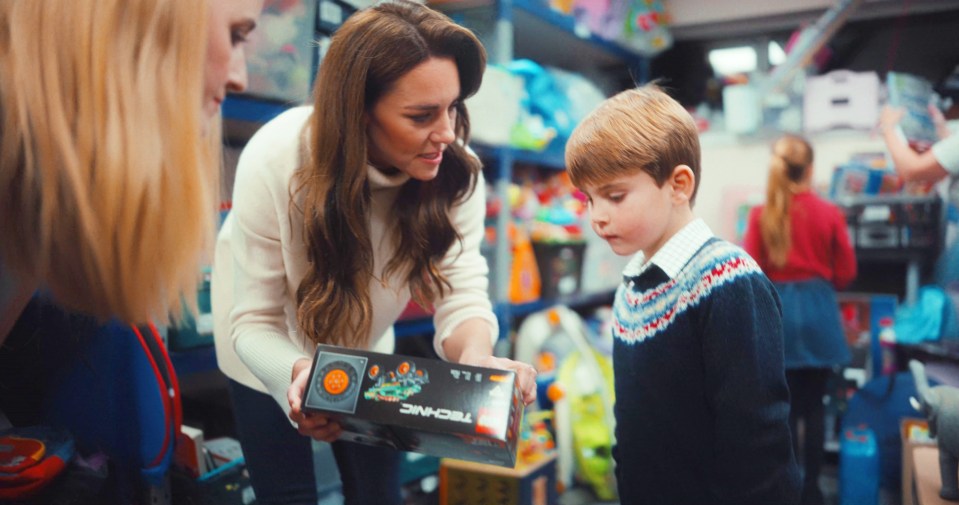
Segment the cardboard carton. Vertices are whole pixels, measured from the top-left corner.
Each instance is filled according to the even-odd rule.
[[[913,418],[903,418],[900,423],[900,430],[902,447],[901,493],[902,505],[916,505],[913,499],[913,493],[915,474],[914,449],[918,447],[936,447],[935,441],[929,438],[928,431],[928,423],[925,419]],[[938,464],[934,467],[938,471]]]
[[[518,505],[548,505],[558,503],[559,498],[556,477],[556,453],[548,453],[537,462],[527,465],[519,465],[513,469],[505,469],[500,467],[446,459],[441,460],[439,504],[444,505],[460,504],[464,505],[481,504]]]

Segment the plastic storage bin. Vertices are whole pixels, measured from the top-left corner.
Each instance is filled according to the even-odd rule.
[[[559,297],[572,295],[580,292],[583,259],[586,246],[585,242],[537,242],[533,241],[533,249],[541,280],[541,298],[546,299],[555,299]]]

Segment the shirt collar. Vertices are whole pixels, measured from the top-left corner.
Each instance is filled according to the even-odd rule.
[[[672,237],[647,261],[643,251],[638,252],[629,262],[624,269],[623,276],[634,277],[643,273],[649,266],[654,264],[671,278],[675,278],[683,267],[703,245],[714,236],[710,228],[701,218],[697,218],[686,225]]]

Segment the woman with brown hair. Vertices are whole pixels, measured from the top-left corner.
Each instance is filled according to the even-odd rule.
[[[435,309],[435,350],[442,358],[458,363],[517,370],[527,403],[535,397],[534,371],[529,365],[491,356],[499,328],[487,294],[487,265],[479,251],[484,226],[485,196],[480,163],[466,148],[470,125],[463,101],[478,90],[485,66],[485,50],[472,33],[422,4],[401,0],[379,4],[352,15],[336,32],[316,78],[314,106],[290,109],[261,128],[240,155],[231,210],[218,239],[213,281],[214,330],[219,366],[230,379],[239,436],[259,503],[317,503],[310,438],[332,442],[347,503],[399,503],[399,453],[388,449],[335,441],[341,428],[326,416],[304,414],[301,405],[315,346],[321,343],[393,352],[392,326],[410,300]]]
[[[804,471],[803,505],[824,503],[818,482],[824,451],[825,426],[823,400],[831,368],[849,363],[850,355],[841,325],[835,291],[848,285],[856,276],[856,259],[849,239],[844,216],[836,206],[818,197],[812,190],[813,151],[808,141],[796,135],[784,135],[773,144],[765,205],[754,208],[750,213],[743,246],[774,284],[782,301],[786,376],[791,395],[790,421],[797,458],[802,458]],[[799,444],[797,428],[800,419],[804,425],[803,444]]]

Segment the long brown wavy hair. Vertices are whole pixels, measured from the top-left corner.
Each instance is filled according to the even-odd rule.
[[[768,177],[766,203],[760,218],[760,232],[770,260],[774,266],[781,267],[785,264],[791,245],[791,234],[790,211],[793,196],[797,191],[813,162],[813,148],[804,138],[794,135],[784,135],[773,144]]]
[[[367,175],[368,153],[364,116],[399,78],[431,57],[452,58],[457,66],[461,87],[456,109],[456,135],[464,143],[448,145],[437,177],[430,181],[409,180],[399,191],[393,214],[396,220],[390,227],[396,249],[383,272],[384,280],[396,275],[405,276],[415,301],[426,306],[451,287],[436,265],[460,236],[450,220],[450,209],[473,191],[482,165],[464,147],[469,135],[469,119],[463,101],[478,90],[486,62],[486,52],[472,32],[452,22],[448,17],[418,3],[400,0],[376,5],[352,15],[335,33],[318,73],[314,91],[315,107],[304,137],[309,147],[294,177],[294,201],[301,202],[304,218],[303,230],[310,265],[297,290],[297,319],[302,334],[311,341],[358,347],[368,341],[372,317],[369,285],[373,278],[373,251],[368,224],[371,194]]]

